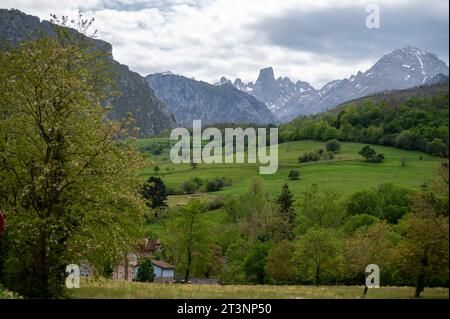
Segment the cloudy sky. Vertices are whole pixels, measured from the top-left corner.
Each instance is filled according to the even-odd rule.
[[[98,31],[98,37],[113,44],[113,54],[117,60],[143,75],[167,70],[200,80],[215,82],[223,75],[229,78],[239,77],[245,81],[255,81],[260,68],[272,66],[276,76],[287,76],[294,80],[304,80],[319,88],[329,81],[350,76],[360,70],[365,71],[383,55],[399,47],[410,45],[435,53],[448,64],[449,58],[449,27],[449,0],[368,0],[342,0],[336,1],[316,0],[93,0],[0,0],[0,8],[15,8],[47,20],[50,13],[75,17],[80,8],[86,16],[95,18],[94,26]],[[367,4],[376,4],[380,9],[380,28],[367,29],[365,22],[367,15],[366,8]]]

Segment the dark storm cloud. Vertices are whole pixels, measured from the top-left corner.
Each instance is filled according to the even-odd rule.
[[[303,51],[339,59],[357,59],[378,57],[396,48],[411,45],[434,53],[448,62],[449,30],[448,12],[437,13],[420,6],[414,6],[390,8],[380,7],[380,29],[368,29],[365,24],[367,14],[364,8],[349,7],[336,9],[328,8],[326,10],[309,12],[295,11],[286,12],[282,15],[261,21],[254,27],[269,43],[296,50]]]

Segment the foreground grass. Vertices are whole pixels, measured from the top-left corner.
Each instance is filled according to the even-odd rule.
[[[134,282],[130,283],[120,281],[104,280],[93,282],[83,282],[80,289],[75,289],[71,291],[71,297],[76,298],[132,299],[228,299],[232,298],[243,299],[359,299],[364,298],[387,299],[404,299],[413,298],[414,288],[410,287],[384,287],[377,289],[371,289],[365,297],[363,295],[363,286],[284,286],[262,285],[189,285],[173,284],[139,283]],[[449,298],[449,290],[446,288],[427,288],[423,293],[422,298],[439,299],[444,299]]]

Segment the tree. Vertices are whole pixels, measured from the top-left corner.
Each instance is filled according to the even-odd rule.
[[[239,283],[241,284],[246,283],[246,275],[244,271],[243,266],[246,257],[252,246],[250,242],[242,238],[240,238],[230,245],[226,251],[225,256],[226,263],[221,277],[224,283]]]
[[[303,279],[308,281],[313,279],[316,285],[320,285],[323,279],[332,280],[339,279],[342,268],[342,260],[340,252],[339,242],[332,230],[323,228],[311,228],[306,234],[300,237],[296,244],[295,258],[300,266],[300,274]]]
[[[410,211],[411,199],[411,192],[407,189],[390,184],[383,184],[378,187],[377,194],[379,198],[381,206],[382,215],[384,219],[393,224],[397,223],[399,219]]]
[[[144,199],[146,199],[148,207],[154,209],[163,207],[167,207],[167,190],[166,186],[160,177],[150,176],[142,188],[141,193]]]
[[[345,212],[335,193],[319,189],[318,184],[313,184],[307,188],[299,205],[298,224],[298,232],[304,234],[308,229],[313,227],[322,228],[336,228],[343,224]]]
[[[265,194],[266,192],[266,186],[263,180],[258,176],[253,176],[248,186],[248,192],[254,194]]]
[[[298,180],[300,176],[300,172],[297,170],[291,170],[289,173],[288,178],[291,180]]]
[[[286,228],[283,232],[285,233],[283,237],[286,239],[294,239],[294,230],[295,226],[296,216],[294,208],[294,204],[295,200],[293,199],[293,195],[289,189],[288,185],[285,183],[282,188],[282,193],[278,196],[276,201],[278,206],[278,213],[281,219],[286,222]]]
[[[436,138],[432,141],[427,143],[426,147],[426,151],[429,153],[442,157],[446,157],[448,153],[448,145],[445,144],[441,139],[437,138]]]
[[[335,153],[340,151],[341,147],[341,145],[339,141],[335,139],[330,139],[326,144],[326,149],[327,151]]]
[[[249,282],[260,284],[264,284],[266,279],[266,274],[265,270],[266,262],[266,258],[268,253],[269,247],[267,243],[263,243],[257,242],[255,245],[248,253],[243,264],[243,269],[245,273],[246,277]]]
[[[404,167],[407,165],[407,158],[403,156],[400,158],[401,162],[401,166]]]
[[[340,132],[337,128],[333,127],[328,127],[322,135],[321,138],[322,140],[326,141],[339,138]]]
[[[366,275],[365,270],[368,265],[375,264],[379,266],[381,274],[384,278],[389,269],[389,263],[391,251],[394,245],[391,240],[391,232],[390,227],[384,220],[373,224],[364,229],[357,230],[353,235],[344,241],[344,247],[343,251],[345,268],[345,275],[352,284],[360,284],[365,283],[365,279]],[[366,287],[365,294],[367,291]]]
[[[425,194],[421,194],[414,200],[413,212],[403,217],[400,221],[398,227],[399,232],[402,236],[400,243],[396,247],[394,254],[393,261],[396,267],[400,269],[402,275],[409,283],[416,282],[415,298],[420,296],[426,285],[448,285],[449,260],[449,226],[444,215],[438,214],[429,199]]]
[[[365,230],[372,225],[378,222],[380,220],[376,217],[368,214],[362,214],[358,215],[350,216],[345,223],[343,227],[344,232],[347,234],[351,234],[360,229]]]
[[[413,149],[415,142],[416,139],[415,138],[413,134],[408,130],[403,130],[395,139],[395,143],[397,147],[410,150],[411,149]]]
[[[227,215],[227,220],[238,225],[241,235],[247,238],[264,242],[274,239],[279,239],[283,236],[282,232],[286,229],[286,222],[280,218],[274,206],[275,206],[273,202],[269,200],[265,193],[245,193],[236,198],[232,198],[228,200],[225,206],[225,211]]]
[[[154,268],[150,259],[146,258],[143,258],[139,260],[137,273],[136,276],[136,280],[140,282],[153,282],[153,281],[155,277]]]
[[[211,249],[213,242],[211,237],[210,226],[203,214],[207,211],[204,204],[197,200],[194,200],[180,208],[180,215],[168,223],[167,230],[165,235],[162,241],[165,243],[164,247],[164,251],[167,257],[174,262],[179,272],[184,273],[184,278],[187,282],[192,274],[203,274],[208,266],[207,261],[211,259],[212,250]]]
[[[376,155],[376,151],[372,149],[369,145],[367,145],[363,147],[359,152],[360,155],[367,159],[371,159],[370,158]]]
[[[373,150],[369,145],[365,145],[359,152],[359,154],[365,158],[367,162],[379,163],[383,161],[384,159],[384,155],[382,154],[377,154],[375,150]]]
[[[410,211],[410,192],[406,189],[390,184],[381,184],[378,189],[370,190],[364,190],[356,193],[351,196],[347,203],[347,211],[349,215],[356,215],[365,214],[374,216],[378,218],[387,220],[389,222],[394,224],[405,214]]]
[[[296,280],[297,276],[297,271],[296,266],[293,259],[295,247],[294,244],[288,241],[284,240],[269,250],[266,260],[265,272],[270,280],[275,283],[280,284],[286,283],[290,283]]]
[[[374,216],[378,218],[383,218],[383,211],[382,211],[380,199],[376,191],[372,190],[364,190],[355,193],[351,195],[347,202],[347,211],[350,216],[357,215],[362,215],[362,214]]]
[[[91,41],[65,29],[54,27],[54,37],[40,37],[36,40],[25,42],[0,54],[0,205],[6,212],[8,227],[4,238],[8,245],[7,251],[2,251],[4,263],[2,282],[9,288],[26,297],[35,298],[51,298],[64,296],[65,267],[69,264],[87,262],[101,273],[105,265],[114,263],[127,251],[136,245],[140,237],[145,203],[138,194],[139,176],[138,171],[143,166],[144,160],[127,141],[127,128],[131,121],[120,123],[107,120],[107,110],[101,106],[114,95],[109,55],[93,47]]]

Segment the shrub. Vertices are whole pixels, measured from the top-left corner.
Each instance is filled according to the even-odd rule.
[[[163,146],[157,143],[152,143],[152,144],[138,148],[142,152],[148,152],[153,155],[159,155],[162,153],[163,147]]]
[[[223,207],[225,203],[223,198],[221,197],[217,197],[219,198],[216,198],[207,204],[207,210],[210,211],[216,210],[221,208]]]
[[[298,180],[300,176],[300,172],[297,170],[291,170],[289,173],[288,178],[291,180]]]
[[[181,189],[183,193],[188,194],[193,194],[197,191],[199,187],[198,186],[195,182],[191,181],[186,181],[181,184]]]
[[[300,156],[298,160],[300,164],[301,163],[302,163],[314,161],[318,161],[320,158],[320,156],[318,152],[308,152],[310,153],[305,153],[301,156]]]
[[[214,180],[206,182],[206,192],[213,192],[221,190],[224,187],[229,186],[232,184],[231,179],[228,179],[224,177],[220,178],[215,178]]]
[[[190,180],[198,185],[198,187],[200,187],[204,185],[204,181],[200,178],[199,177],[195,177]]]
[[[182,195],[182,191],[181,191],[178,189],[173,188],[171,187],[167,187],[167,191],[166,189],[167,195]]]
[[[326,144],[326,150],[330,152],[330,151],[334,153],[339,152],[341,148],[341,145],[339,141],[335,139],[330,139]]]
[[[213,192],[221,190],[223,187],[223,182],[219,179],[215,179],[215,180],[207,182],[206,187],[206,191],[209,192]]]

